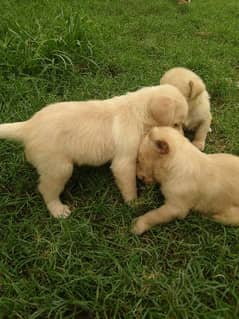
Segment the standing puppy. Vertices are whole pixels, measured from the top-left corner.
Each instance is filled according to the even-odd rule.
[[[205,143],[207,135],[210,130],[210,127],[212,118],[210,110],[210,104],[209,95],[207,91],[204,83],[201,78],[191,71],[184,68],[179,67],[168,70],[162,77],[160,81],[161,84],[169,84],[173,85],[178,88],[188,101],[189,109],[188,117],[186,123],[185,128],[189,130],[195,131],[195,135],[193,140],[193,144],[201,150],[205,149]]]
[[[40,176],[39,190],[43,197],[50,213],[55,217],[67,217],[70,213],[68,206],[62,204],[59,197],[72,173],[73,164],[98,166],[110,161],[112,162],[111,168],[125,201],[131,201],[137,197],[136,186],[136,160],[139,144],[144,134],[154,126],[174,126],[180,130],[187,116],[188,108],[187,102],[178,89],[170,85],[163,85],[143,88],[135,92],[105,100],[96,100],[81,102],[64,102],[50,105],[37,112],[29,121],[0,125],[0,138],[16,139],[24,143],[27,160],[35,166]]]
[[[136,219],[133,228],[133,232],[140,235],[141,234],[155,225],[169,222],[175,219],[184,219],[192,208],[204,214],[208,214],[215,220],[226,225],[230,225],[239,226],[239,192],[238,188],[239,172],[239,157],[227,154],[212,154],[208,155],[200,151],[174,129],[166,128],[153,128],[141,143],[139,150],[137,173],[138,177],[148,182],[156,181],[161,184],[161,189],[165,199],[165,204],[159,208],[155,209]]]

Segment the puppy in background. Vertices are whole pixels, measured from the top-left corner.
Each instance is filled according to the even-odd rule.
[[[139,152],[137,170],[137,176],[146,182],[156,182],[160,183],[162,192],[165,198],[165,204],[159,208],[155,209],[136,219],[132,229],[134,233],[140,235],[155,225],[169,222],[175,219],[183,219],[188,215],[190,210],[193,209],[209,216],[216,221],[226,225],[230,225],[239,226],[239,191],[238,187],[239,175],[239,157],[228,154],[212,154],[208,155],[201,152],[184,137],[175,130],[167,127],[153,128],[146,136],[140,145]]]
[[[212,118],[210,110],[210,98],[204,83],[200,77],[193,72],[187,69],[181,67],[177,67],[171,69],[165,73],[162,77],[160,81],[161,84],[169,84],[173,85],[178,88],[188,101],[189,109],[188,117],[185,126],[186,129],[195,132],[193,144],[201,150],[204,150],[206,138],[210,128]]]
[[[23,142],[27,159],[38,171],[40,178],[39,189],[52,216],[57,217],[67,217],[70,213],[70,209],[60,201],[60,195],[72,173],[74,164],[99,166],[111,160],[111,168],[119,188],[126,202],[136,199],[137,195],[136,186],[136,161],[139,145],[142,138],[152,126],[171,126],[181,130],[188,113],[188,105],[186,100],[176,87],[169,85],[160,85],[162,86],[146,87],[122,96],[118,96],[105,100],[95,100],[80,102],[64,102],[46,106],[27,121],[0,125],[0,138],[4,138],[16,140]]]

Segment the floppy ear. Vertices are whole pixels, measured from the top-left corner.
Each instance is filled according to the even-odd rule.
[[[165,140],[157,138],[155,135],[153,130],[149,133],[149,137],[150,139],[154,145],[156,149],[159,153],[161,155],[167,155],[169,153],[170,149],[169,144]]]
[[[169,152],[169,146],[167,142],[163,140],[158,140],[154,142],[158,152],[162,155],[167,155]]]
[[[193,99],[200,94],[205,90],[205,86],[203,82],[199,79],[193,79],[195,80],[190,80],[189,83],[189,98],[192,99]]]
[[[150,100],[149,107],[149,112],[150,114],[160,127],[161,126],[169,126],[172,124],[174,117],[176,105],[176,102],[172,99],[167,97],[161,96],[159,97],[154,97]]]

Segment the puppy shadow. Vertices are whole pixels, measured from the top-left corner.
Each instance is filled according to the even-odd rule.
[[[62,196],[71,201],[73,200],[79,202],[77,203],[83,205],[90,202],[105,201],[120,200],[120,194],[114,182],[114,178],[111,172],[108,164],[99,167],[92,167],[88,166],[74,167],[73,175],[72,176],[66,185],[65,190]]]
[[[133,218],[143,214],[152,209],[157,208],[162,205],[164,199],[159,189],[159,184],[146,185],[140,181],[137,181],[138,198],[132,203],[125,203],[115,181],[108,164],[105,165],[100,167],[92,167],[86,166],[80,167],[76,167],[71,178],[67,184],[61,197],[64,202],[71,206],[73,210],[78,210],[87,212],[91,211],[91,219],[99,221],[98,220],[104,219],[109,212],[109,210],[118,214],[119,211],[127,211]]]

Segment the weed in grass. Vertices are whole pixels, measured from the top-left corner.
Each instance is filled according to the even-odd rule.
[[[63,10],[60,14],[55,17],[51,24],[41,25],[38,20],[34,26],[29,26],[25,24],[19,24],[17,21],[8,27],[0,43],[1,61],[1,73],[6,76],[11,75],[25,75],[32,76],[36,75],[40,77],[59,77],[64,76],[69,71],[76,71],[83,74],[90,70],[94,72],[100,68],[94,58],[93,46],[88,36],[90,24],[86,17],[81,17],[79,14],[65,15]]]

